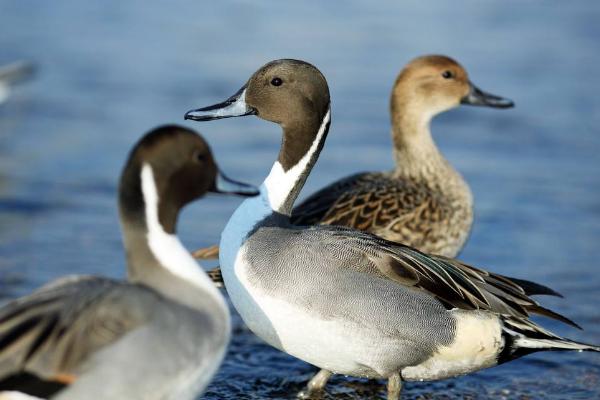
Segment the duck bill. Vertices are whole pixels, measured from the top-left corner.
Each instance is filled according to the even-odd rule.
[[[246,104],[245,100],[246,90],[246,86],[244,86],[235,94],[223,102],[210,106],[193,110],[187,112],[184,117],[186,120],[203,121],[208,121],[225,118],[246,116],[256,114],[256,110]]]
[[[255,186],[248,184],[240,182],[234,180],[229,178],[219,171],[218,171],[213,187],[210,192],[221,194],[230,194],[248,197],[255,196],[259,194],[259,190]]]
[[[469,82],[470,87],[469,92],[466,96],[461,99],[461,104],[490,107],[495,108],[510,108],[514,106],[514,102],[508,99],[499,96],[484,92],[476,86],[473,83]]]

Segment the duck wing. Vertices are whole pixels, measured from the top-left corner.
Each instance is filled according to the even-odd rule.
[[[415,218],[429,202],[434,200],[417,184],[398,179],[394,179],[385,173],[359,173],[340,180],[318,191],[294,208],[291,220],[295,225],[310,225],[321,224],[345,226],[367,231],[384,228],[399,220],[410,220]]]
[[[12,301],[0,309],[0,390],[19,390],[46,397],[68,385],[78,378],[74,375],[77,367],[93,353],[117,340],[146,322],[151,317],[152,305],[159,301],[159,296],[150,290],[143,287],[100,277],[76,276],[62,279],[45,286],[29,295]]]
[[[359,193],[365,190],[365,179],[370,173],[358,173],[341,179],[331,184],[326,186],[314,193],[298,205],[294,207],[291,219],[292,223],[296,225],[313,225],[321,223],[328,224],[323,220],[332,220],[332,215],[347,212],[353,207],[348,202],[348,198],[352,197],[351,193]],[[337,208],[338,212],[333,211]],[[345,225],[341,223],[337,225]]]
[[[537,314],[555,319],[575,327],[580,327],[564,316],[543,307],[530,297],[528,293],[536,294],[540,292],[549,293],[556,293],[545,286],[522,280],[516,280],[478,268],[473,267],[458,260],[436,255],[426,254],[410,247],[388,241],[372,234],[340,227],[319,226],[311,228],[311,231],[322,233],[319,239],[324,246],[335,246],[335,254],[342,255],[337,267],[352,268],[364,273],[377,274],[402,285],[418,288],[427,292],[444,304],[448,309],[455,308],[470,310],[485,310],[519,320],[529,318],[529,314]]]
[[[390,173],[362,173],[348,177],[320,190],[311,196],[294,209],[291,220],[294,225],[325,225],[344,226],[376,234],[397,242],[403,243],[420,248],[427,248],[434,244],[436,228],[447,224],[457,211],[437,189],[431,187],[425,182],[391,177]]]

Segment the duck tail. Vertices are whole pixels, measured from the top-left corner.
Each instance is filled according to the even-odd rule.
[[[546,330],[529,320],[520,320],[508,318],[504,320],[503,336],[504,340],[504,347],[498,357],[498,364],[502,363],[539,351],[589,351],[600,352],[600,346],[578,342],[560,337]]]

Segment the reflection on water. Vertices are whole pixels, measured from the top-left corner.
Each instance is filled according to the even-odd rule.
[[[190,108],[215,102],[239,88],[257,67],[274,58],[291,57],[309,60],[321,69],[330,82],[334,116],[328,142],[303,194],[354,171],[388,169],[391,165],[387,95],[397,72],[412,57],[426,53],[447,53],[462,62],[479,87],[515,99],[517,107],[506,112],[464,107],[435,119],[433,133],[442,150],[470,182],[477,202],[474,231],[461,259],[513,276],[540,281],[563,293],[566,299],[543,299],[544,304],[566,314],[586,328],[582,333],[544,320],[545,326],[578,340],[600,343],[600,315],[596,306],[600,280],[596,273],[600,215],[600,132],[599,23],[600,3],[592,0],[540,7],[536,2],[409,2],[281,4],[277,2],[230,1],[200,5],[190,0],[162,4],[111,1],[94,4],[65,1],[33,4],[28,1],[0,3],[0,65],[19,59],[33,60],[40,68],[35,80],[18,88],[9,101],[0,107],[0,301],[21,295],[54,278],[69,273],[92,273],[122,278],[124,266],[115,202],[116,180],[129,148],[141,134],[158,124],[176,122],[201,130],[210,142],[223,169],[233,177],[259,183],[278,152],[279,128],[258,119],[236,119],[208,124],[185,123],[181,116]],[[553,353],[534,355],[509,364],[458,379],[432,383],[407,383],[405,397],[423,399],[535,399],[599,398],[600,359],[593,354]],[[205,397],[211,399],[292,398],[315,369],[265,345],[247,331],[236,316],[234,340],[224,366]],[[190,247],[213,244],[239,199],[207,199],[186,209],[181,219],[180,235]],[[384,383],[335,377],[324,399],[383,398]]]

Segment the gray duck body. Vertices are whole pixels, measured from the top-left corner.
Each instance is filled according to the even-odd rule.
[[[512,335],[518,336],[526,332],[535,337],[554,340],[553,346],[565,345],[560,339],[527,320],[530,313],[546,315],[568,323],[572,321],[539,306],[528,294],[554,294],[550,289],[524,281],[517,281],[474,268],[442,256],[432,256],[364,232],[333,226],[298,227],[290,224],[287,217],[274,214],[262,220],[247,236],[234,258],[233,267],[221,270],[233,303],[250,329],[273,346],[330,372],[374,378],[388,378],[399,372],[403,380],[436,380],[468,373],[513,359]],[[229,221],[235,225],[240,214],[244,215],[253,201],[246,201]],[[221,254],[222,265],[230,265],[232,254],[227,250]],[[226,227],[221,244],[235,242]]]
[[[97,277],[76,276],[60,280],[30,295],[8,304],[0,313],[0,335],[2,339],[0,361],[0,390],[19,390],[19,374],[23,385],[27,382],[22,373],[38,376],[42,380],[56,383],[54,393],[48,393],[47,384],[40,387],[40,392],[32,394],[54,399],[86,399],[93,393],[94,399],[192,399],[212,375],[208,370],[215,369],[228,337],[221,333],[228,328],[227,314],[213,311],[219,307],[208,299],[193,309],[167,299],[154,290],[146,286]],[[12,377],[13,387],[8,387],[8,380]]]
[[[290,225],[286,227],[261,226],[250,236],[244,245],[247,267],[247,278],[256,296],[282,299],[300,313],[310,314],[310,319],[331,322],[337,332],[347,332],[347,337],[338,337],[336,347],[347,347],[356,353],[354,370],[346,370],[330,366],[332,372],[378,378],[386,377],[408,365],[417,365],[430,357],[439,346],[451,344],[456,323],[441,303],[420,290],[400,285],[386,278],[364,255],[365,248],[353,246],[354,239],[348,239],[349,247],[340,246],[336,236],[341,231],[327,227],[312,227],[308,229],[297,229]],[[311,340],[316,344],[323,333],[303,324],[297,324],[296,329],[305,337],[316,336]],[[270,334],[258,334],[271,339],[267,342],[284,351],[290,351],[275,331]],[[251,330],[264,331],[264,326],[260,327],[250,323]],[[326,363],[313,362],[323,368],[330,367]]]

